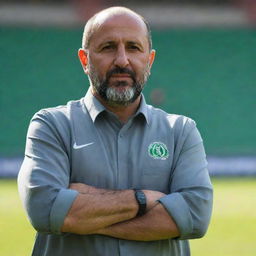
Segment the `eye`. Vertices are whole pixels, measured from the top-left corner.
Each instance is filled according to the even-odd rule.
[[[129,44],[127,48],[130,50],[135,51],[140,51],[141,50],[139,46],[135,44],[130,44],[130,46]]]
[[[101,50],[110,50],[115,48],[115,46],[113,45],[106,45],[104,46],[103,46]]]

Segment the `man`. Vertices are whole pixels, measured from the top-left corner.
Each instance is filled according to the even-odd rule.
[[[209,178],[202,140],[194,122],[187,117],[169,114],[146,104],[141,92],[148,78],[155,55],[155,51],[151,49],[151,39],[149,27],[143,18],[129,9],[121,7],[112,7],[97,14],[88,21],[85,27],[82,47],[78,53],[84,71],[89,77],[90,87],[85,97],[78,101],[71,101],[65,106],[41,110],[33,117],[28,131],[25,158],[18,177],[19,189],[22,200],[32,224],[38,232],[32,255],[89,255],[93,256],[138,255],[189,255],[188,239],[202,237],[206,232],[211,214],[212,200],[212,188]]]

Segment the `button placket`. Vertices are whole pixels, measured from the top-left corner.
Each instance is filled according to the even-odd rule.
[[[118,165],[117,180],[118,188],[121,189],[126,189],[128,185],[128,180],[127,159],[128,159],[127,150],[128,146],[127,143],[129,143],[129,138],[127,138],[127,131],[129,127],[129,125],[128,127],[129,122],[123,126],[120,130],[118,134],[118,149],[117,147],[118,155]]]

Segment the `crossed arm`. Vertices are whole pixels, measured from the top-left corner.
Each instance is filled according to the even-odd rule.
[[[72,183],[69,188],[79,191],[79,194],[75,200],[64,221],[62,228],[62,232],[69,232],[79,234],[100,234],[128,240],[147,241],[165,239],[179,236],[179,231],[174,221],[161,204],[156,201],[157,200],[165,195],[161,192],[148,190],[143,190],[147,199],[147,210],[146,214],[140,217],[136,217],[138,206],[133,190],[121,190],[117,191],[113,190],[99,189],[85,184],[77,183]]]
[[[193,122],[187,122],[186,135],[180,137],[180,143],[173,161],[174,166],[170,188],[171,194],[167,195],[156,191],[144,190],[148,204],[147,213],[141,217],[136,217],[138,206],[132,190],[125,190],[115,191],[100,189],[83,184],[75,183],[68,190],[70,173],[70,164],[68,156],[60,143],[59,133],[55,129],[57,118],[53,118],[51,112],[42,111],[33,118],[28,133],[25,157],[18,177],[19,191],[22,201],[34,228],[39,232],[53,233],[66,232],[78,234],[101,234],[129,240],[143,240],[148,241],[175,237],[179,236],[182,239],[200,238],[205,234],[210,220],[212,208],[212,187],[206,167],[207,163],[201,137]],[[161,203],[155,203],[160,197]],[[71,143],[66,140],[66,144]],[[173,217],[169,215],[170,211]]]

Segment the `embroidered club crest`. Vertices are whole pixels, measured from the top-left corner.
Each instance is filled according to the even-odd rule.
[[[154,142],[150,144],[148,148],[148,152],[151,157],[155,159],[166,160],[169,156],[169,152],[166,145],[164,143],[160,142]]]

